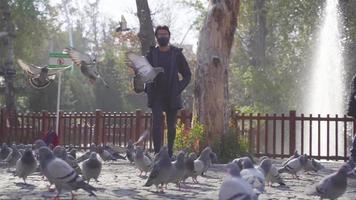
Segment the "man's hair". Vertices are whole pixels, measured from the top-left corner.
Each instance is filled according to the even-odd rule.
[[[160,25],[156,27],[155,31],[155,35],[157,38],[158,31],[161,30],[166,30],[169,34],[170,37],[170,31],[168,27],[168,26],[165,25],[161,26]]]

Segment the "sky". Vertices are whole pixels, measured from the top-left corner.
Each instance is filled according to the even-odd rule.
[[[193,45],[193,48],[196,49],[198,37],[198,31],[194,29],[189,30],[190,27],[194,20],[197,15],[195,11],[180,4],[175,0],[164,0],[160,1],[156,0],[148,0],[149,6],[153,15],[153,19],[154,25],[166,24],[170,25],[171,33],[172,33],[171,42],[180,44],[185,34],[188,32],[187,36],[184,40],[183,44],[188,44]],[[135,28],[138,32],[139,27],[139,23],[138,18],[134,15],[137,11],[136,6],[136,0],[100,0],[99,6],[99,10],[101,14],[101,19],[110,19],[119,22],[121,18],[121,15],[124,15],[127,22],[129,28]],[[81,7],[87,2],[93,2],[93,0],[77,0],[80,7]],[[61,2],[61,0],[50,0],[51,5],[55,5]]]

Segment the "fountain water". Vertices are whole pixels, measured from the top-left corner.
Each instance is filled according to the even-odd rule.
[[[324,9],[321,26],[318,37],[318,41],[313,61],[309,92],[307,96],[305,96],[305,108],[304,113],[309,115],[309,113],[314,115],[319,114],[324,117],[328,114],[331,116],[335,116],[335,114],[344,115],[344,94],[345,90],[344,85],[344,75],[343,77],[344,68],[342,54],[343,47],[342,46],[342,34],[341,30],[342,26],[339,10],[338,0],[327,0]],[[326,124],[321,124],[321,154],[325,155],[326,147]],[[313,154],[317,154],[317,123],[313,124]],[[335,146],[335,134],[330,134],[330,139],[331,143]],[[335,125],[331,124],[330,128],[331,133],[335,132]],[[331,153],[335,151],[331,146]],[[340,143],[344,141],[339,140]]]

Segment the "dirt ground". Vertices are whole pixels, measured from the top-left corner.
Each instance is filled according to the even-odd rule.
[[[104,163],[101,176],[99,178],[99,182],[91,182],[91,184],[97,188],[97,197],[89,197],[85,191],[81,190],[74,192],[76,199],[217,199],[219,188],[223,180],[226,175],[224,171],[224,165],[218,164],[214,165],[208,172],[206,177],[198,177],[199,184],[193,184],[190,178],[180,191],[174,184],[169,185],[165,193],[156,193],[155,187],[143,187],[146,178],[137,176],[139,173],[134,166],[126,161],[120,160],[120,161]],[[38,199],[51,199],[55,196],[55,192],[48,192],[47,187],[48,184],[37,172],[28,178],[27,185],[23,184],[22,178],[15,177],[6,169],[0,169],[0,199],[19,199],[23,200]],[[300,180],[293,179],[289,174],[283,174],[287,186],[283,187],[278,186],[266,187],[266,192],[260,195],[259,199],[318,199],[318,198],[305,195],[304,191],[325,176],[335,171],[343,162],[323,162],[326,168],[317,174],[315,173],[306,174],[305,172],[300,173]],[[349,185],[347,191],[341,199],[356,199],[356,180],[348,180]],[[62,199],[71,199],[70,193],[64,193],[59,197]],[[280,163],[281,159],[276,162]]]

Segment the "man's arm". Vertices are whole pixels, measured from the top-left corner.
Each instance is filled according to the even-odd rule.
[[[191,79],[191,72],[188,64],[184,55],[180,52],[178,55],[178,69],[180,74],[182,75],[183,79],[179,81],[178,88],[179,92],[181,92],[186,88],[189,83]]]

